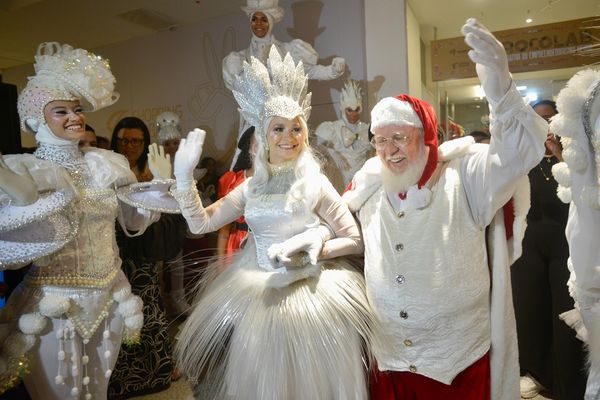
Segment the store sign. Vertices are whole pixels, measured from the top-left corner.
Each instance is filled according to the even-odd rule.
[[[594,38],[599,36],[599,30],[591,27],[600,25],[600,20],[596,18],[585,18],[562,22],[494,32],[498,40],[502,42],[508,55],[509,66],[510,72],[524,72],[573,67],[580,67],[600,62],[600,51],[596,51],[596,55],[589,55],[591,45],[600,46],[598,40]],[[431,47],[432,67],[432,80],[437,81],[452,79],[468,78],[476,76],[475,67],[467,55],[469,48],[462,37],[432,41]]]

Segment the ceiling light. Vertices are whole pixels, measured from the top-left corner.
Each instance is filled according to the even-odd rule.
[[[528,91],[525,97],[524,95],[525,100],[529,103],[535,102],[538,98],[538,97],[537,93],[533,91],[529,91],[529,93]]]
[[[516,89],[520,91],[524,91],[528,88],[527,87],[526,85],[522,85],[520,86],[516,86]]]
[[[478,99],[482,99],[485,97],[485,93],[481,85],[476,85],[474,89],[475,93],[475,97],[480,98]]]
[[[528,24],[531,23],[533,22],[533,19],[529,17],[524,21]]]

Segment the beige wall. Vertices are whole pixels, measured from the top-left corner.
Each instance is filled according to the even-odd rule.
[[[364,0],[365,16],[365,42],[367,61],[368,92],[371,108],[374,104],[374,100],[407,92],[409,88],[407,53],[406,45],[407,41],[405,0]]]
[[[237,105],[230,91],[224,87],[221,72],[221,59],[231,51],[246,48],[250,41],[249,21],[241,9],[238,13],[111,45],[92,50],[110,60],[121,98],[115,105],[88,115],[88,121],[101,136],[110,137],[112,129],[119,119],[127,115],[140,116],[155,134],[155,116],[166,109],[180,113],[182,130],[186,132],[199,126],[208,131],[204,154],[214,156],[226,166],[235,146],[238,120]],[[337,119],[339,92],[346,78],[350,77],[363,83],[366,79],[363,0],[328,0],[324,1],[293,1],[281,2],[285,10],[284,19],[275,26],[274,33],[279,40],[288,41],[297,38],[310,42],[319,53],[320,63],[329,64],[334,56],[345,57],[348,71],[338,80],[325,82],[311,81],[308,88],[313,92],[313,108],[309,126],[316,127],[320,121]],[[2,71],[4,81],[16,84],[21,91],[26,82],[26,77],[33,74],[32,65]],[[32,135],[23,134],[23,146],[36,146]]]
[[[421,58],[420,43],[420,26],[410,6],[407,3],[406,8],[407,24],[406,28],[407,32],[407,51],[408,79],[409,87],[408,94],[418,98],[422,98]]]

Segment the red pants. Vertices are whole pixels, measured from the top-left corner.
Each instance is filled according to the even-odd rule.
[[[383,371],[374,370],[371,375],[370,384],[370,400],[491,400],[491,383],[489,351],[484,356],[457,375],[450,385],[445,384],[419,374],[409,372]]]

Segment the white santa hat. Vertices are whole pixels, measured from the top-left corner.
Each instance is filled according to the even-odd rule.
[[[388,97],[383,99],[375,105],[371,112],[371,131],[393,125],[400,126],[409,126],[419,128],[423,128],[421,120],[410,103],[406,101],[402,101],[394,97]]]

